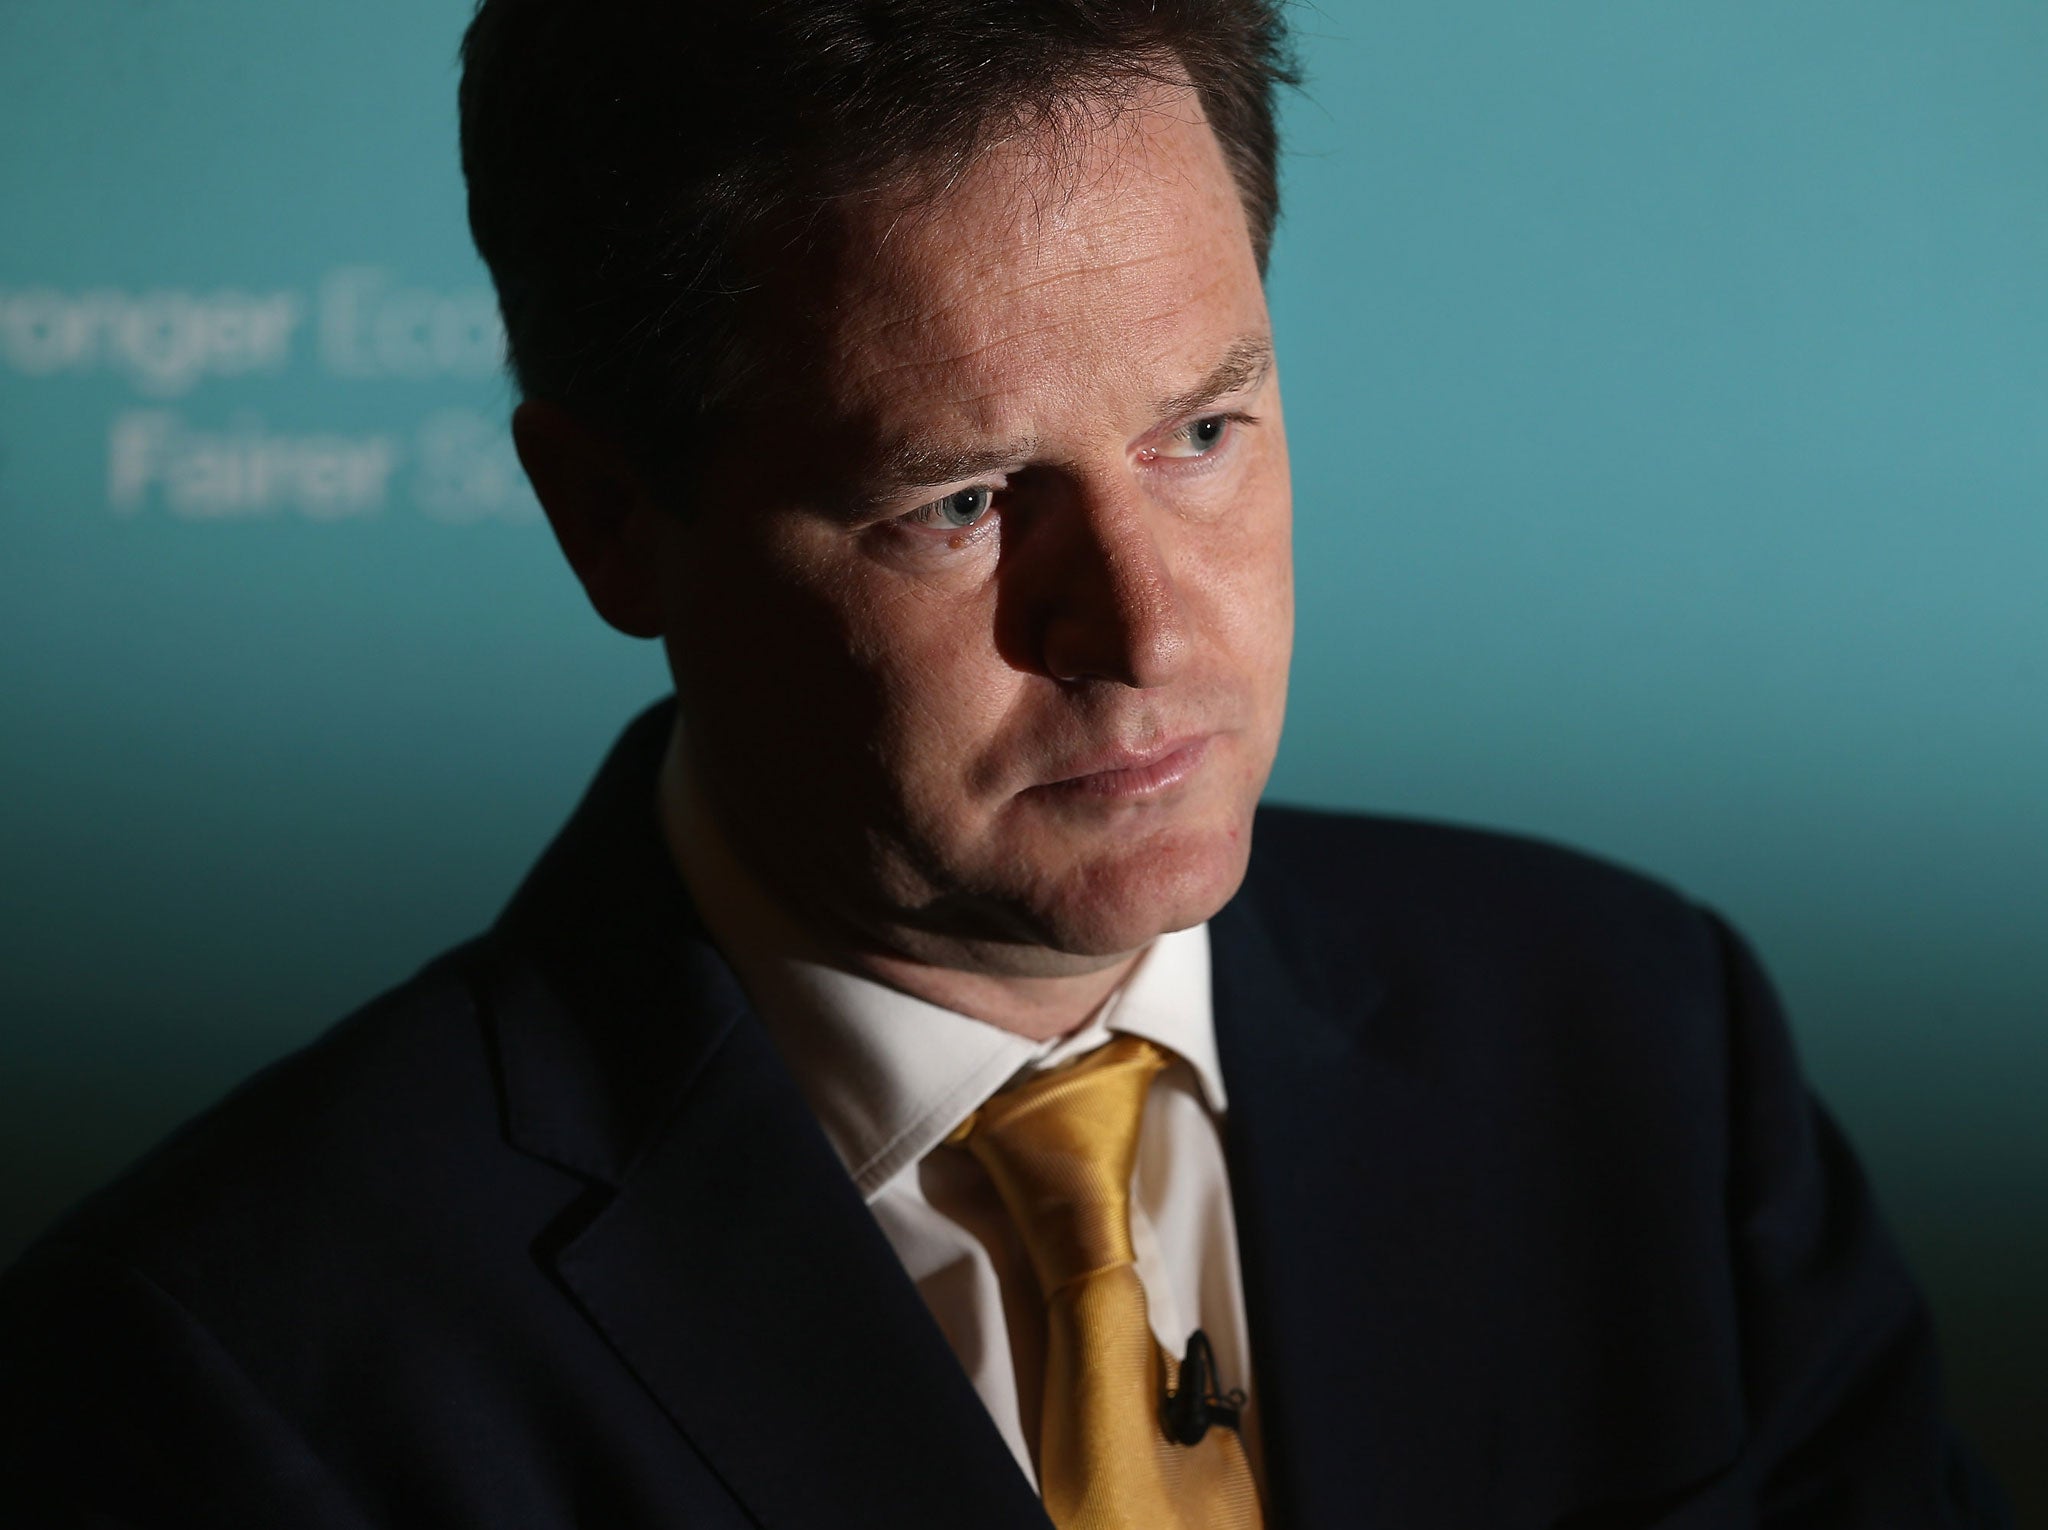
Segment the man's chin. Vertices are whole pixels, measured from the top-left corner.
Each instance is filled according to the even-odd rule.
[[[1238,832],[1214,831],[1196,835],[1180,835],[1149,845],[1142,851],[1082,862],[1060,881],[1060,896],[1041,912],[1048,946],[1073,955],[1107,957],[1138,950],[1161,934],[1198,924],[1216,914],[1235,894],[1244,877],[1249,849],[1249,826]]]

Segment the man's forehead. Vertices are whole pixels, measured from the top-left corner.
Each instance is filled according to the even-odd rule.
[[[912,185],[899,194],[847,200],[834,209],[840,226],[826,277],[837,309],[851,312],[843,333],[854,343],[868,342],[879,331],[909,327],[925,330],[979,314],[1006,298],[1025,311],[1056,308],[1061,285],[1126,271],[1163,253],[1147,233],[1219,245],[1240,237],[1250,247],[1236,183],[1192,91],[1155,90],[1108,113],[1099,111],[1064,129],[1052,126],[1002,141],[942,187]]]
[[[823,340],[836,361],[881,378],[894,369],[941,369],[970,380],[983,364],[1006,376],[1038,363],[1056,367],[1062,352],[1092,349],[1120,335],[1119,360],[1154,350],[1207,350],[1198,365],[1209,366],[1251,316],[1225,311],[1259,299],[1256,266],[1235,185],[1208,129],[1199,119],[1131,111],[1103,132],[1109,147],[1054,169],[1027,153],[998,155],[942,198],[913,210],[866,209],[850,213],[824,313]],[[1187,331],[1214,330],[1213,340]]]
[[[773,425],[801,415],[808,438],[841,459],[890,457],[905,482],[939,482],[981,470],[957,456],[962,450],[1019,446],[1061,408],[1113,406],[1121,418],[1162,417],[1218,391],[1217,373],[1237,381],[1271,364],[1263,292],[1237,187],[1191,93],[1126,105],[1114,119],[1092,124],[1093,142],[1044,150],[1010,143],[933,196],[847,199],[807,244],[804,264],[764,283],[752,305],[767,347],[750,393]],[[940,440],[948,462],[919,461]]]

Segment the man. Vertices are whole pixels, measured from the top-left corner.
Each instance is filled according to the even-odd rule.
[[[1669,891],[1559,850],[1440,828],[1258,806],[1280,733],[1292,623],[1287,462],[1262,272],[1275,209],[1271,91],[1286,73],[1264,0],[764,0],[724,7],[486,0],[466,44],[462,123],[474,229],[499,286],[523,395],[514,434],[565,554],[607,622],[665,645],[677,696],[629,727],[581,807],[497,924],[218,1106],[61,1224],[8,1278],[0,1450],[15,1524],[352,1526],[1943,1526],[1999,1523],[1996,1492],[1941,1423],[1929,1325],[1840,1137],[1805,1092],[1766,982],[1729,930]]]

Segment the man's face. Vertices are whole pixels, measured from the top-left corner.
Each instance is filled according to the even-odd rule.
[[[1021,975],[1084,971],[1215,912],[1242,880],[1253,814],[1281,733],[1292,629],[1289,477],[1267,311],[1236,188],[1191,92],[1160,92],[1094,129],[1077,153],[1024,141],[989,154],[934,204],[913,211],[884,201],[843,212],[825,252],[760,295],[773,332],[746,423],[714,450],[694,512],[661,533],[664,638],[684,711],[690,764],[731,844],[773,894],[832,942],[942,965]]]

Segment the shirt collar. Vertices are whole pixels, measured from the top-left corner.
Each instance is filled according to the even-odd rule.
[[[1076,1057],[1119,1032],[1143,1036],[1187,1062],[1212,1110],[1220,1117],[1228,1108],[1214,1036],[1207,925],[1157,936],[1119,987],[1078,1032],[1043,1043],[897,991],[880,982],[830,965],[736,859],[673,750],[663,769],[661,815],[668,846],[693,899],[858,1188],[871,1201],[1013,1077]]]
[[[1040,1046],[1037,1066],[1054,1067],[1120,1033],[1140,1036],[1158,1044],[1190,1065],[1207,1104],[1220,1118],[1228,1106],[1214,1035],[1208,930],[1206,922],[1156,937],[1130,974],[1085,1027],[1070,1036]]]

